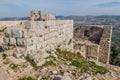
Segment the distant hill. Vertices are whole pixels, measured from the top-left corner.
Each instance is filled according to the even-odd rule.
[[[120,25],[120,16],[107,16],[103,15],[105,16],[56,16],[57,19],[69,19],[73,20],[77,23],[84,24],[99,24],[102,25],[100,24],[105,25],[112,25],[116,26],[116,27]],[[28,20],[31,18],[29,17],[16,17],[14,18],[6,18],[0,19],[0,21],[9,21],[22,20]]]
[[[27,17],[16,17],[14,18],[4,18],[0,19],[0,21],[10,21],[23,20],[29,20],[31,18]]]
[[[57,16],[57,19],[72,19],[80,23],[87,24],[96,24],[109,25],[116,25],[114,26],[120,25],[119,21],[120,23],[120,16]]]

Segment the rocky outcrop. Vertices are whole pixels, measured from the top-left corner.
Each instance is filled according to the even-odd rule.
[[[40,21],[51,20],[55,20],[56,19],[54,15],[50,14],[45,14],[40,11],[34,10],[35,11],[31,11],[31,20],[34,21]]]

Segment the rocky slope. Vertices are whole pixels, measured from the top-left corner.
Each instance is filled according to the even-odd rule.
[[[63,51],[58,48],[56,51],[45,51],[48,53],[43,55],[45,55],[49,54],[50,55],[45,58],[44,57],[45,63],[41,59],[41,62],[42,66],[37,66],[37,64],[35,62],[29,55],[25,56],[24,55],[20,53],[15,55],[16,48],[12,48],[14,49],[6,51],[0,53],[0,72],[1,70],[0,76],[0,80],[120,80],[120,74],[118,71],[112,70],[107,69],[101,66],[96,65],[94,62],[89,61],[84,58],[78,53],[75,53],[77,54],[67,51]]]

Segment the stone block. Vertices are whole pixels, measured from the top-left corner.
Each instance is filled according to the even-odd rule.
[[[39,53],[35,53],[33,54],[28,54],[28,56],[32,59],[33,59],[37,66],[43,66],[41,65],[45,64],[46,61],[43,57],[42,59],[42,55],[41,57]]]
[[[34,60],[37,66],[41,66],[45,64],[46,62],[46,60],[42,58],[39,58]]]
[[[43,36],[44,34],[44,29],[37,29],[35,33],[36,36],[39,37]]]
[[[54,15],[50,14],[45,15],[47,16],[47,20],[55,20],[56,19]]]
[[[26,41],[26,45],[29,46],[33,45],[33,43],[31,39],[29,38],[25,39]]]
[[[53,78],[53,80],[63,80],[61,75],[55,75]]]
[[[43,27],[45,24],[46,23],[42,21],[38,21],[37,23],[40,29],[43,29]]]
[[[19,58],[24,54],[18,53],[13,53],[13,56],[17,58]]]
[[[27,37],[30,38],[31,37],[35,37],[36,35],[36,31],[34,29],[30,29],[27,33]]]
[[[49,40],[45,40],[44,43],[44,47],[46,47],[50,45],[51,43],[51,39],[47,39]]]
[[[44,48],[47,52],[47,50],[51,50],[51,45],[50,44],[44,47]]]
[[[50,31],[50,26],[44,26],[44,34],[48,34]]]
[[[0,32],[4,31],[6,28],[5,26],[0,26]]]
[[[44,41],[44,35],[40,35],[38,38],[39,43],[40,42]]]
[[[18,59],[12,56],[10,56],[6,59],[8,59],[8,61],[13,63],[14,64],[20,64],[18,65],[25,63],[27,61],[24,59]]]
[[[8,29],[5,30],[5,36],[8,37],[12,37],[11,31],[12,30],[8,28]]]
[[[8,45],[9,43],[9,38],[5,37],[3,39],[4,44]]]
[[[44,46],[43,42],[38,42],[40,43],[36,44],[37,48],[37,50],[44,48]]]
[[[47,40],[51,37],[49,35],[51,34],[47,34],[45,35],[44,36],[44,40]]]
[[[11,34],[12,32],[12,37],[17,38],[22,38],[22,30],[20,29],[12,29]]]
[[[27,30],[23,30],[22,33],[23,33],[22,36],[23,38],[27,38],[28,36]]]
[[[26,47],[27,51],[34,50],[38,49],[37,48],[37,46],[38,45],[34,44],[30,46],[28,46]]]
[[[26,21],[24,22],[25,28],[26,29],[28,29],[26,30],[31,29],[32,25],[31,27],[31,22],[30,21]]]
[[[31,29],[39,29],[39,25],[37,21],[33,22],[31,22]]]
[[[45,58],[46,58],[51,54],[49,54],[43,49],[41,50],[40,50],[36,53],[38,53],[40,57]]]
[[[14,38],[9,38],[9,45],[16,45],[16,39]]]
[[[27,32],[27,36],[30,37],[38,37],[44,34],[44,29],[40,29],[42,28],[38,29],[31,29]]]
[[[50,49],[51,50],[55,50],[57,48],[55,44],[51,44]]]
[[[50,26],[50,32],[58,30],[57,26]]]
[[[57,32],[50,32],[49,35],[50,38],[54,38]]]
[[[39,42],[39,38],[37,37],[33,37],[31,38],[30,38],[33,44],[37,44]]]
[[[17,46],[20,46],[25,47],[27,44],[26,40],[24,39],[17,39]]]

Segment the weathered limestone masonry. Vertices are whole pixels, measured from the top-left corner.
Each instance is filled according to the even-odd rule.
[[[50,14],[45,14],[40,11],[33,10],[35,11],[31,11],[31,20],[34,21],[38,21],[43,20],[41,21],[50,20],[55,20],[56,19],[54,15]]]
[[[15,54],[18,55],[22,53],[26,56],[27,55],[29,55],[30,58],[34,59],[34,60],[38,67],[45,63],[45,59],[44,58],[48,57],[50,55],[54,55],[54,53],[52,54],[48,54],[48,52],[55,51],[56,48],[60,48],[60,49],[69,51],[73,51],[73,41],[72,43],[73,35],[73,20],[55,20],[55,17],[48,14],[44,14],[36,11],[33,11],[31,17],[32,20],[30,21],[4,21],[0,22],[1,28],[2,26],[1,30],[4,29],[4,36],[0,39],[3,39],[3,44],[0,45],[1,46],[3,46],[5,50],[12,49],[16,47],[17,51]]]
[[[4,32],[6,28],[16,25],[17,27],[18,23],[21,23],[18,21],[1,21],[0,24],[0,46],[2,46],[3,42]]]
[[[83,26],[77,27],[74,31],[74,35],[75,43],[74,45],[75,51],[82,53],[83,56],[85,57],[99,62],[106,63],[108,64],[109,62],[110,53],[111,41],[112,31],[112,27],[108,26],[101,26],[97,25],[99,26],[95,25],[97,26]]]
[[[90,59],[94,60],[98,62],[107,63],[109,63],[109,59],[110,53],[111,42],[112,28],[108,26],[83,26],[77,27],[73,32],[73,20],[55,20],[55,16],[54,16],[51,14],[44,14],[39,11],[32,11],[31,14],[31,20],[23,21],[4,21],[0,22],[0,31],[4,31],[4,36],[0,37],[1,41],[2,41],[3,38],[3,42],[0,42],[0,46],[4,46],[4,49],[9,49],[15,47],[16,47],[19,53],[22,53],[26,55],[29,54],[36,62],[39,67],[42,63],[39,61],[43,61],[43,64],[45,61],[41,58],[44,58],[49,55],[45,52],[53,51],[57,48],[59,47],[60,48],[63,50],[79,52],[85,57],[88,59]],[[73,44],[73,40],[74,38],[74,42]],[[73,34],[74,32],[74,36]],[[73,45],[74,43],[74,47]]]
[[[60,47],[63,49],[72,50],[72,46],[70,42],[69,46],[68,43],[72,40],[73,36],[73,21],[71,20],[49,20],[45,21],[22,21],[16,22],[16,25],[9,27],[8,26],[5,32],[4,43],[7,45],[12,46],[16,46],[26,48],[27,51],[34,50],[44,49],[49,50],[49,49],[53,50],[59,46]],[[17,25],[18,24],[20,25]]]
[[[112,31],[112,27],[104,27],[104,30],[99,44],[100,45],[100,49],[99,52],[100,50],[99,54],[100,52],[99,59],[100,62],[109,63],[110,53],[111,43]]]

